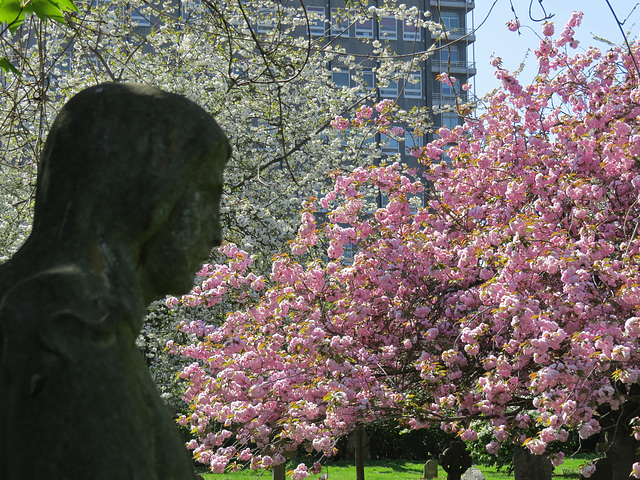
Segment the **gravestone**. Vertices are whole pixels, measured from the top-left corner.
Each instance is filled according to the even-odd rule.
[[[553,467],[548,456],[544,455],[533,455],[528,449],[522,448],[515,453],[513,457],[514,476],[514,480],[551,480]]]
[[[467,451],[463,441],[451,441],[449,447],[445,449],[443,453],[439,456],[440,465],[447,474],[447,480],[460,480],[463,473],[471,466],[472,462],[471,456]]]
[[[195,270],[221,240],[219,209],[223,169],[230,152],[228,140],[212,118],[201,108],[186,98],[149,87],[127,84],[103,84],[79,92],[61,109],[48,135],[39,164],[32,232],[22,248],[0,268],[0,478],[4,480],[84,479],[107,480],[184,480],[197,478],[184,441],[164,405],[135,344],[147,306],[153,299],[186,293],[192,285]]]
[[[438,477],[438,462],[432,459],[430,459],[425,462],[423,469],[423,479],[433,479]]]
[[[485,476],[483,474],[478,468],[472,467],[471,467],[462,475],[462,479],[460,480],[485,480]]]
[[[640,459],[637,453],[640,443],[635,438],[628,421],[616,426],[613,435],[613,440],[606,457],[611,459],[612,479],[624,478],[628,478],[633,468],[633,464]],[[638,404],[630,401],[627,407],[632,411],[636,411]]]

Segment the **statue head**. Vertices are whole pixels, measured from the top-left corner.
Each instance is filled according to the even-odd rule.
[[[131,84],[103,84],[83,90],[68,101],[57,116],[46,141],[38,172],[33,231],[29,241],[45,240],[56,262],[87,262],[108,283],[122,271],[134,272],[142,286],[146,301],[169,293],[182,294],[191,287],[195,270],[214,246],[221,243],[219,205],[223,182],[223,169],[230,154],[229,144],[223,132],[207,112],[184,97],[147,86]]]

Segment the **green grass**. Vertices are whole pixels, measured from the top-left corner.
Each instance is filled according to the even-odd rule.
[[[421,480],[423,464],[402,460],[372,460],[365,463],[365,480]],[[579,455],[572,458],[566,458],[565,463],[554,470],[554,477],[560,480],[579,479],[579,468],[594,456],[592,455]],[[326,463],[322,473],[327,473],[330,480],[354,480],[356,476],[355,468],[352,462],[344,461]],[[258,471],[244,470],[239,472],[219,474],[202,474],[206,480],[252,480],[261,479],[265,480],[272,479],[271,471]],[[497,472],[495,467],[491,467],[479,465],[478,467],[485,476],[486,480],[513,480],[513,475],[505,472]],[[439,468],[439,479],[446,479],[446,474]],[[293,462],[287,466],[287,470],[293,469],[298,462]],[[308,480],[314,480],[320,476],[311,475]]]

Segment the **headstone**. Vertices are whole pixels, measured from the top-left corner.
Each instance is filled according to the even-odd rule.
[[[438,477],[438,464],[436,460],[430,459],[425,462],[423,469],[423,479],[434,479]]]
[[[613,471],[611,459],[606,457],[604,457],[599,459],[594,462],[596,469],[594,473],[589,477],[588,476],[589,480],[613,480]],[[588,478],[580,475],[581,480]]]
[[[623,478],[628,478],[633,468],[633,464],[639,460],[637,452],[640,444],[635,438],[627,420],[623,425],[616,426],[613,437],[613,441],[610,448],[607,452],[607,457],[611,459],[612,476],[614,479]],[[635,412],[639,405],[630,402],[629,409],[634,408]]]
[[[485,476],[483,474],[478,468],[472,467],[471,467],[462,475],[462,479],[460,480],[485,480]]]
[[[553,467],[548,456],[544,455],[533,455],[528,449],[522,448],[515,453],[513,457],[514,476],[514,480],[551,480]]]
[[[447,474],[447,480],[460,480],[463,473],[471,466],[472,462],[471,456],[467,451],[463,441],[452,441],[450,444],[439,457],[441,467]]]
[[[223,169],[231,151],[226,137],[206,111],[184,97],[146,86],[126,84],[107,84],[90,87],[74,96],[60,111],[48,135],[39,164],[32,233],[14,257],[0,267],[0,476],[3,480],[92,479],[99,480],[132,479],[195,480],[192,457],[164,405],[135,344],[148,303],[169,294],[180,295],[191,289],[194,273],[215,244],[220,244],[219,206]]]

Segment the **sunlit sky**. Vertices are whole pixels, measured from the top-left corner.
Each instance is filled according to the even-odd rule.
[[[493,67],[489,64],[491,56],[501,57],[506,68],[514,70],[526,59],[526,67],[521,76],[521,83],[527,83],[534,78],[536,72],[534,50],[538,45],[543,23],[530,20],[529,9],[530,5],[533,19],[544,17],[539,0],[475,0],[475,8],[468,21],[473,17],[477,32],[475,45],[469,48],[475,50],[476,67],[478,74],[472,80],[477,95],[481,96],[500,85],[493,75]],[[549,20],[555,23],[556,35],[561,31],[574,10],[581,10],[584,14],[582,25],[576,32],[576,38],[580,41],[579,50],[592,45],[606,50],[607,45],[593,38],[593,34],[616,43],[623,43],[623,37],[609,8],[606,0],[541,0],[547,13],[555,15]],[[620,21],[625,22],[622,29],[631,31],[630,39],[637,39],[640,32],[640,0],[608,0]],[[519,32],[511,32],[505,27],[506,22],[515,18],[510,6],[513,5],[522,26]],[[527,49],[531,50],[527,58]]]

